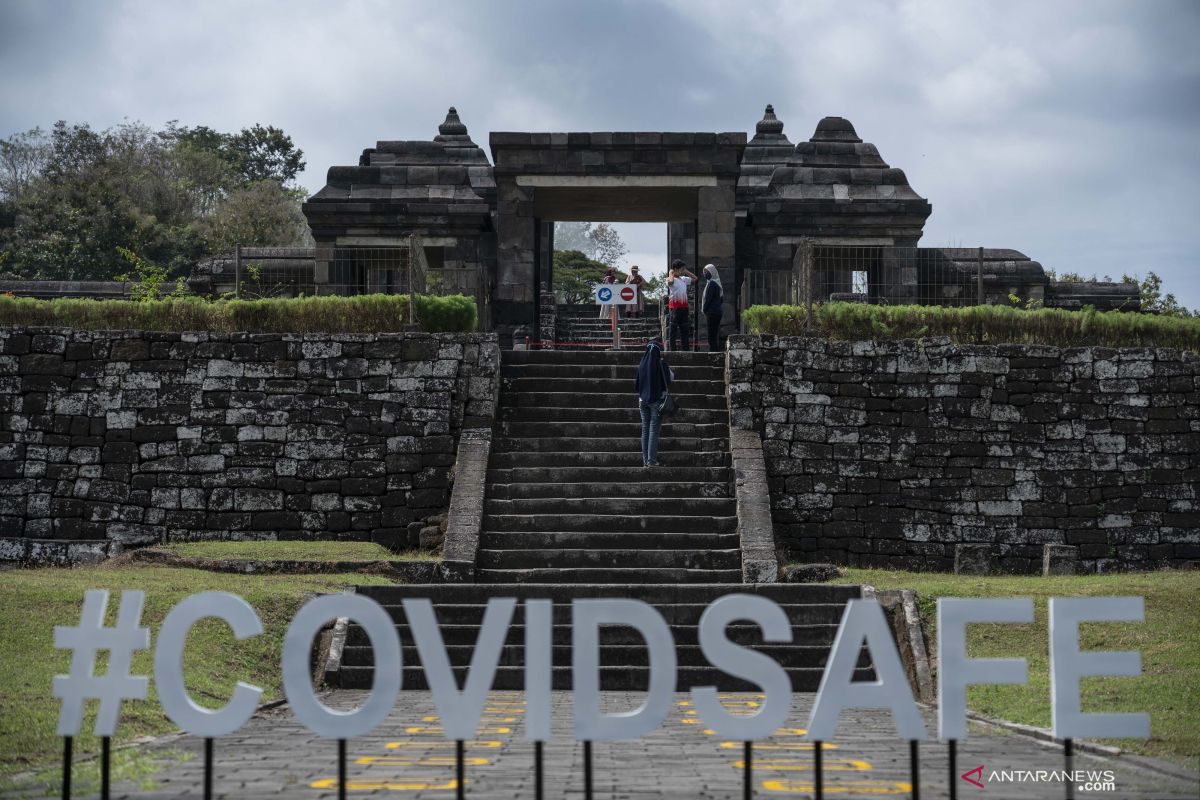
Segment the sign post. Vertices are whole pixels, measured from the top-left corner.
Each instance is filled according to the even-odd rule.
[[[612,349],[620,349],[620,334],[617,319],[617,306],[626,305],[635,305],[637,298],[637,287],[632,285],[598,284],[593,290],[595,300],[599,305],[608,307],[612,326]]]

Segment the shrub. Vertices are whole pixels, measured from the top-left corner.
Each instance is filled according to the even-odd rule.
[[[1078,312],[1058,309],[1025,310],[1004,306],[986,305],[962,307],[921,306],[883,306],[833,302],[815,305],[811,329],[805,329],[806,311],[800,306],[753,306],[741,313],[747,332],[788,336],[809,334],[849,340],[917,338],[931,336],[945,336],[956,342],[981,344],[1022,343],[1064,346],[1159,347],[1200,350],[1200,320],[1118,311],[1098,312],[1090,307]]]
[[[415,302],[418,323],[423,330],[434,332],[458,332],[473,331],[477,324],[477,308],[474,299],[460,294],[446,296],[416,295]]]
[[[68,298],[49,300],[0,296],[0,324],[13,325],[70,327],[82,329],[130,329],[172,331],[200,331],[269,333],[292,332],[296,333],[323,332],[365,333],[402,331],[408,323],[408,297],[404,295],[370,295],[306,297],[292,299],[228,300],[209,301],[194,297],[139,301],[96,300]],[[417,296],[421,329],[429,331],[469,331],[475,328],[476,312],[473,299],[464,296],[441,298]]]

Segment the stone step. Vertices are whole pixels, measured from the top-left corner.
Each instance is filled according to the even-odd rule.
[[[640,361],[641,353],[636,351],[620,351],[592,350],[582,351],[553,349],[555,350],[514,350],[502,352],[502,364],[624,364],[635,365]],[[725,353],[689,352],[691,353],[676,352],[668,354],[672,366],[718,366],[724,368]]]
[[[678,667],[675,691],[688,691],[694,686],[714,686],[722,692],[743,692],[760,691],[760,687],[728,675],[710,667]],[[600,668],[600,688],[605,691],[647,691],[649,674],[646,667],[621,666]],[[819,687],[823,671],[819,668],[798,668],[788,670],[793,692],[815,692]],[[341,689],[370,689],[372,685],[373,667],[343,667],[339,675]],[[491,688],[495,690],[521,690],[525,688],[523,667],[498,667]],[[404,667],[402,687],[407,690],[424,690],[429,688],[422,670],[418,667]],[[570,667],[554,667],[552,673],[552,690],[568,690],[572,688],[572,672]],[[854,676],[857,681],[873,680],[873,669],[857,669]],[[468,670],[466,666],[453,668],[459,686],[463,686]]]
[[[754,645],[753,650],[773,658],[778,663],[787,665],[786,669],[824,669],[830,650],[829,645],[773,644]],[[626,645],[603,644],[599,652],[600,667],[648,667],[649,651],[642,642]],[[674,649],[677,665],[683,667],[711,667],[699,646],[682,646],[676,641]],[[374,663],[373,649],[368,646],[346,646],[343,653],[343,667],[371,667]],[[468,668],[476,646],[472,643],[465,645],[445,645],[446,654],[452,667]],[[525,663],[525,650],[523,645],[509,644],[501,649],[499,665],[505,667],[522,667]],[[412,638],[402,638],[402,662],[406,669],[422,666],[419,652]],[[568,644],[551,646],[552,664],[557,667],[570,667],[572,660],[572,646]],[[870,666],[869,658],[861,655],[857,667],[865,668]]]
[[[502,380],[502,394],[517,393],[553,393],[560,392],[586,396],[612,394],[633,395],[635,384],[634,378],[522,377]],[[697,395],[710,395],[725,399],[725,388],[723,380],[709,380],[677,379],[670,385],[670,391],[678,397]]]
[[[485,502],[484,513],[490,515],[550,515],[645,516],[654,515],[688,517],[736,517],[736,502],[733,498],[719,497],[579,497],[560,496],[541,498],[521,498],[513,500],[489,499]]]
[[[700,570],[741,570],[740,550],[736,548],[723,550],[659,549],[602,549],[594,548],[572,549],[489,549],[485,547],[479,550],[476,563],[477,569],[541,569],[548,568],[571,569],[607,568],[617,569],[662,568]]]
[[[439,632],[447,645],[476,645],[484,607],[458,606],[436,608]],[[831,646],[838,629],[843,606],[837,605],[825,617],[833,622],[792,622],[792,644],[814,646]],[[672,637],[678,646],[697,646],[699,641],[698,620],[706,605],[690,613],[690,622],[680,624],[675,622],[668,609],[658,608],[672,629]],[[627,626],[600,626],[599,635],[600,645],[644,645],[640,632]],[[551,635],[552,644],[571,645],[573,631],[570,621],[570,605],[560,604],[554,608]],[[757,625],[733,623],[725,628],[726,636],[732,642],[743,645],[762,645],[762,631]],[[505,640],[508,644],[519,645],[525,642],[525,626],[519,605]],[[369,646],[369,639],[364,630],[352,621],[347,630],[346,646]],[[415,641],[410,627],[405,620],[395,626],[401,641],[407,643]],[[790,619],[808,619],[813,617],[792,610],[807,611],[808,607],[783,607]],[[473,612],[469,616],[446,613],[466,608]],[[447,621],[455,619],[470,619],[470,624]]]
[[[498,475],[488,474],[487,496],[494,500],[514,500],[562,498],[602,498],[617,495],[623,498],[719,498],[732,497],[732,491],[726,480],[707,482],[678,482],[630,479],[628,475],[616,474],[605,480],[596,480],[592,482],[556,482],[552,473],[544,482],[501,483],[498,474],[502,471],[494,471]],[[660,475],[663,470],[638,470],[637,479],[644,474],[649,478]]]
[[[737,516],[682,517],[675,515],[610,515],[588,514],[501,514],[485,513],[482,524],[485,532],[574,531],[672,533],[727,533],[736,531]]]
[[[549,408],[558,407],[603,409],[630,407],[636,411],[638,407],[632,385],[627,385],[623,391],[615,392],[559,391],[527,391],[519,392],[501,391],[500,404],[512,407],[530,407]],[[725,410],[727,406],[724,394],[673,393],[677,402],[683,408]]]
[[[497,437],[492,446],[498,453],[555,452],[589,453],[596,452],[623,452],[628,451],[641,453],[640,432],[626,437],[578,437],[543,435],[536,437]],[[728,451],[728,441],[724,438],[702,439],[682,436],[671,430],[669,435],[660,434],[657,452],[720,453]]]
[[[616,379],[633,381],[636,376],[637,362],[627,364],[563,364],[559,363],[539,364],[504,364],[501,369],[501,379],[536,378],[559,378],[570,377],[584,379]],[[670,364],[675,374],[676,380],[692,380],[723,381],[723,365],[685,366]]]
[[[501,436],[521,439],[552,436],[571,438],[631,439],[640,440],[641,430],[640,419],[623,422],[562,421],[558,422],[501,422],[498,427]],[[728,425],[719,423],[700,424],[685,422],[671,422],[670,427],[670,436],[692,439],[720,440],[727,443],[729,430]],[[668,426],[664,420],[664,429]]]
[[[621,584],[642,583],[647,584],[706,583],[727,583],[742,579],[740,569],[717,570],[674,568],[539,568],[517,569],[476,569],[480,582],[502,584],[522,583],[603,584]]]
[[[728,594],[749,594],[767,597],[782,605],[844,604],[847,600],[861,598],[861,587],[855,584],[803,583],[770,583],[742,584],[740,576],[734,582],[684,586],[647,586],[640,582],[624,586],[607,585],[600,587],[585,585],[565,587],[555,583],[539,585],[534,581],[519,587],[504,586],[502,593],[484,582],[462,583],[361,585],[355,587],[355,592],[373,599],[385,607],[394,606],[398,608],[404,598],[430,598],[439,606],[476,605],[483,607],[492,595],[521,599],[548,599],[569,605],[572,599],[622,597],[642,600],[653,605],[694,605],[700,607]]]
[[[490,532],[483,534],[482,547],[493,550],[541,550],[557,548],[570,549],[596,548],[602,550],[630,549],[637,550],[736,549],[739,545],[739,537],[736,532],[724,534],[704,533],[665,533],[649,534],[642,532],[584,532],[572,531],[550,532],[522,532]]]
[[[492,452],[490,467],[500,469],[514,468],[589,467],[622,468],[636,471],[647,470],[649,475],[664,467],[644,467],[640,451],[614,451],[606,452]],[[731,460],[728,452],[713,452],[701,453],[675,452],[668,450],[659,454],[659,461],[666,468],[662,475],[673,474],[672,469],[682,467],[730,467]]]
[[[726,467],[704,467],[688,465],[630,469],[623,466],[577,466],[513,468],[493,468],[488,470],[486,479],[489,487],[504,484],[510,486],[510,494],[517,486],[528,487],[531,492],[543,491],[547,485],[575,486],[580,484],[633,486],[658,483],[676,485],[718,483],[730,492],[729,481],[733,480],[732,470]],[[556,491],[550,495],[541,494],[537,496],[558,496]]]
[[[501,408],[499,418],[507,422],[577,422],[632,423],[640,426],[640,412],[635,400],[620,407],[600,408],[581,408],[569,407],[543,408],[524,406]],[[713,409],[690,408],[684,407],[678,413],[663,418],[663,431],[671,430],[677,424],[716,424],[728,429],[728,413],[725,407]]]
[[[793,627],[818,626],[838,626],[845,606],[844,602],[778,603]],[[682,603],[651,603],[655,608],[680,636],[682,642],[689,636],[694,644],[698,623],[708,606],[708,602],[686,602]],[[463,603],[444,603],[434,596],[435,614],[440,627],[477,628],[484,616],[486,605],[483,601],[490,598],[473,598],[479,602]],[[569,629],[573,613],[571,600],[588,598],[570,598],[566,600],[553,600],[552,619],[554,628]],[[600,597],[624,597],[618,592],[633,590],[644,596],[656,587],[648,586],[623,587],[604,586],[594,595]],[[394,602],[383,605],[384,609],[400,628],[407,630],[407,620],[400,598],[393,598]],[[507,585],[493,588],[493,597],[517,597],[524,589],[519,586]],[[512,624],[514,630],[524,628],[525,602],[517,602]],[[618,636],[629,629],[622,626],[602,627],[602,643],[608,635]],[[538,588],[549,593],[556,589],[560,595],[567,596],[571,587],[556,585],[546,585]],[[758,631],[757,625],[737,621],[729,629],[744,629]],[[357,630],[357,623],[351,621],[350,630]],[[676,588],[695,588],[695,586],[684,585]]]

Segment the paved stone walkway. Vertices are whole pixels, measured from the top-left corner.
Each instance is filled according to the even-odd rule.
[[[595,797],[599,800],[669,798],[741,798],[743,776],[742,743],[720,741],[699,722],[686,694],[679,694],[672,714],[661,729],[639,741],[594,744]],[[261,712],[236,735],[218,741],[216,748],[216,795],[227,798],[336,798],[336,743],[313,736],[283,707]],[[349,797],[454,798],[454,743],[442,739],[429,692],[405,692],[388,721],[369,736],[349,742]],[[856,712],[844,716],[835,741],[824,746],[825,795],[832,798],[910,797],[908,743],[896,740],[887,712]],[[466,745],[466,797],[511,799],[533,797],[533,745],[522,738],[523,695],[516,692],[494,692],[490,697],[479,739]],[[796,694],[790,726],[755,747],[753,778],[757,797],[811,797],[813,790],[813,746],[800,738],[813,695]],[[983,764],[985,777],[994,769],[1061,770],[1062,752],[1024,737],[977,727],[959,749],[959,773]],[[560,738],[545,744],[546,798],[583,798],[583,747],[571,739],[570,693],[554,693],[554,731]],[[1113,770],[1115,789],[1098,792],[1076,791],[1076,798],[1197,798],[1200,787],[1139,769],[1120,760],[1083,754],[1076,758],[1076,769]],[[202,743],[190,737],[177,737],[147,747],[191,751],[194,757],[157,775],[158,787],[150,792],[131,786],[114,787],[113,798],[201,798]],[[1062,783],[988,783],[982,790],[958,779],[960,799],[1063,798]],[[921,798],[947,798],[947,754],[945,745],[927,744],[921,748]],[[637,693],[605,693],[606,711],[630,710],[641,703]],[[349,708],[361,700],[364,693],[343,691],[325,697],[331,707]],[[751,694],[723,695],[726,706],[751,708],[757,697]]]

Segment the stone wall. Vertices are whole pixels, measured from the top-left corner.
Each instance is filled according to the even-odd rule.
[[[1083,571],[1193,565],[1200,561],[1200,355],[1172,350],[953,345],[944,339],[894,342],[834,342],[818,339],[735,336],[729,342],[727,376],[732,425],[762,433],[777,543],[796,561],[829,560],[852,565],[949,570],[959,543],[987,544],[1002,571],[1033,572],[1039,568],[1044,544],[1074,545]]]
[[[0,328],[0,560],[76,560],[123,548],[191,538],[344,538],[376,541],[393,548],[416,547],[423,521],[447,508],[458,435],[463,428],[491,426],[497,403],[499,355],[494,334],[237,334],[120,332]]]

